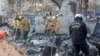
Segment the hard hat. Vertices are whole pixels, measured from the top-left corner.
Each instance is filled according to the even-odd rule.
[[[0,32],[0,40],[2,40],[6,38],[6,34],[4,32]]]
[[[57,16],[53,16],[52,19],[52,20],[56,20],[57,18]]]
[[[76,20],[78,16],[82,21],[85,21],[85,18],[83,14],[76,14],[75,16],[75,20]]]
[[[84,18],[84,15],[82,14],[77,14],[76,13],[75,18],[78,17]]]

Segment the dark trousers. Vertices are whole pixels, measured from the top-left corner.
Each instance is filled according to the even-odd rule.
[[[44,31],[45,36],[48,36],[48,30],[44,30],[45,32]]]
[[[14,29],[15,40],[19,40],[21,35],[20,29]]]
[[[86,44],[81,44],[79,45],[73,45],[73,48],[74,54],[72,55],[77,56],[81,56],[79,55],[80,51],[81,50],[85,56],[89,56],[89,46]]]
[[[46,36],[54,36],[55,34],[55,30],[53,30],[47,29],[47,31],[46,29],[44,33],[45,35]]]
[[[55,41],[55,45],[58,47],[60,47],[62,40],[61,42],[61,37],[57,37]]]
[[[45,36],[50,36],[50,30],[48,29],[46,30],[45,31]]]
[[[23,34],[24,41],[25,40],[29,39],[28,38],[28,31],[24,31]]]
[[[50,30],[50,36],[54,36],[55,34],[55,30]]]

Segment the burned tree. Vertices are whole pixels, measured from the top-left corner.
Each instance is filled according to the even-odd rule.
[[[61,9],[62,1],[64,0],[50,0],[57,5],[59,9]]]
[[[71,5],[71,10],[75,16],[76,10],[76,3],[72,1],[71,2],[70,0],[69,5]]]

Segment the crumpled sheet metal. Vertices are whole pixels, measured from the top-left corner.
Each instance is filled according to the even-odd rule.
[[[20,48],[15,45],[15,43],[8,43],[8,42],[4,40],[0,40],[0,56],[27,56],[26,53],[27,52],[22,51]]]

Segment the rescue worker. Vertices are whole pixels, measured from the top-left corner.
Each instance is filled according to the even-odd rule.
[[[24,17],[22,15],[21,20],[21,28],[23,32],[23,37],[25,41],[28,41],[28,33],[30,29],[30,26],[28,20]]]
[[[55,21],[51,19],[49,22],[49,26],[50,36],[54,36],[55,34]]]
[[[52,16],[51,20],[50,21],[51,26],[50,27],[50,33],[51,35],[55,35],[57,31],[57,29],[60,25],[58,27],[58,22],[57,21],[59,14]],[[56,24],[56,22],[57,22],[57,23]],[[58,30],[58,32],[59,32],[59,31]]]
[[[21,36],[21,32],[20,31],[21,25],[20,24],[21,22],[19,16],[17,14],[16,18],[12,21],[11,27],[12,26],[14,30],[14,35],[15,39],[13,40],[19,40],[19,39]]]
[[[59,14],[52,16],[50,20],[49,27],[48,26],[50,33],[50,35],[53,36],[56,34],[55,31],[55,26],[58,16],[60,16],[60,14]]]
[[[60,27],[60,22],[57,20],[56,19],[55,26],[55,30],[56,34],[61,34],[61,28],[60,30],[61,25]]]
[[[87,34],[87,30],[86,25],[83,21],[83,15],[81,14],[77,14],[76,13],[75,17],[74,21],[75,20],[70,26],[69,30],[70,36],[72,39],[73,46],[74,56],[81,56],[79,55],[80,49],[82,51],[85,56],[89,56],[89,46],[87,44],[86,40]]]

